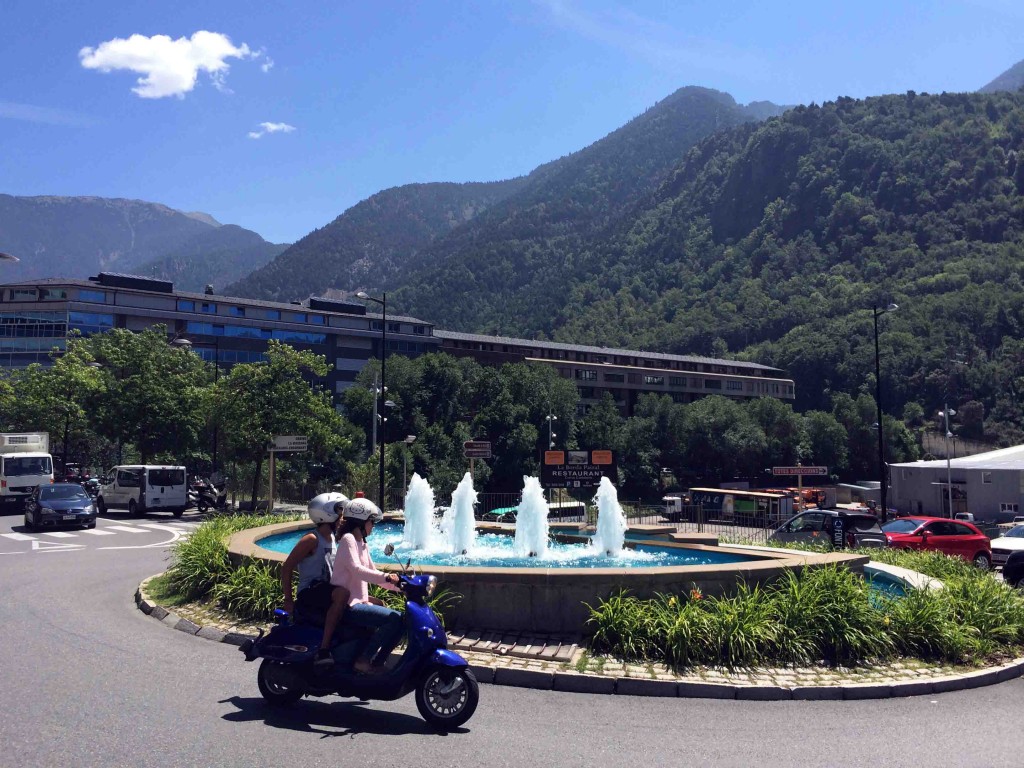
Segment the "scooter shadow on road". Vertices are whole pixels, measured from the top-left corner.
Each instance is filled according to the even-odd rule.
[[[356,700],[327,702],[307,700],[299,702],[287,708],[276,707],[267,703],[262,697],[249,697],[233,696],[218,703],[234,705],[238,710],[223,715],[222,719],[232,722],[249,722],[262,721],[269,726],[320,735],[323,739],[331,737],[346,736],[353,738],[361,733],[394,736],[414,734],[443,736],[449,733],[469,733],[468,729],[462,727],[445,731],[438,731],[419,718],[391,711],[375,710],[366,707],[371,702]]]

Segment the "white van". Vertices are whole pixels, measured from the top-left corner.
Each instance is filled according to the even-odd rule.
[[[105,476],[96,498],[97,511],[102,515],[109,509],[125,509],[133,516],[141,516],[150,511],[170,511],[178,518],[185,511],[188,501],[186,468],[182,466],[125,465],[112,468]]]

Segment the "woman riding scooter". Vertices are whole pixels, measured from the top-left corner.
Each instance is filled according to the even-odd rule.
[[[307,506],[308,515],[315,525],[314,531],[303,536],[292,549],[281,570],[284,610],[295,616],[296,602],[301,615],[318,623],[322,622],[332,603],[332,593],[335,588],[330,582],[336,552],[335,529],[340,516],[338,507],[349,500],[341,493],[322,493],[312,499]],[[293,600],[292,583],[295,570],[299,572],[298,599]]]
[[[366,540],[383,516],[379,508],[366,498],[356,498],[343,506],[344,517],[338,535],[338,548],[330,584],[347,589],[348,595],[336,591],[325,621],[323,637],[315,662],[316,666],[330,666],[333,662],[329,649],[335,628],[347,605],[346,621],[353,625],[374,628],[376,631],[353,668],[359,673],[370,673],[381,670],[390,653],[400,640],[404,630],[402,614],[383,605],[379,599],[369,597],[367,585],[373,583],[398,592],[399,577],[395,574],[385,573],[377,570],[370,556]]]

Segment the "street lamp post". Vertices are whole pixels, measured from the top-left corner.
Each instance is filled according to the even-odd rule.
[[[548,446],[549,450],[554,448],[554,438],[558,435],[553,432],[553,422],[557,420],[557,416],[553,414],[549,414],[546,418],[548,424],[549,434]]]
[[[385,372],[387,324],[386,311],[386,293],[382,293],[381,299],[370,296],[362,290],[355,295],[359,298],[379,304],[382,308],[381,333],[381,369],[380,384],[382,393],[386,393],[386,376]],[[384,497],[385,487],[385,460],[386,430],[382,427],[380,437],[379,486],[379,502],[382,512],[385,508],[385,501]]]
[[[882,416],[882,407],[880,377],[880,360],[878,320],[879,316],[887,313],[896,311],[900,308],[894,303],[890,303],[885,309],[873,307],[876,389],[876,404],[878,428],[878,456],[880,483],[881,519],[884,523],[887,519],[887,483],[884,456],[884,434]]]
[[[951,475],[950,440],[953,436],[950,427],[949,420],[950,416],[955,416],[957,412],[955,409],[951,409],[944,402],[944,410],[939,412],[939,415],[944,417],[945,425],[945,445],[946,449],[947,481],[948,508],[950,518],[954,518]]]

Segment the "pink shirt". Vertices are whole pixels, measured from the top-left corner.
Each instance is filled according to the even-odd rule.
[[[332,585],[344,587],[350,591],[349,605],[369,602],[367,583],[373,583],[394,591],[394,587],[387,582],[387,574],[376,569],[370,556],[367,544],[363,541],[357,541],[352,533],[346,533],[339,541],[334,563],[331,581]]]

